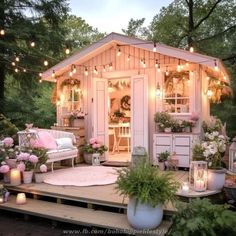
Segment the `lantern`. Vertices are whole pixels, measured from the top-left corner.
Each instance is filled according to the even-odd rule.
[[[229,150],[229,170],[235,173],[236,173],[236,136],[233,140],[233,142],[230,147]]]
[[[194,191],[200,192],[205,191],[206,191],[207,187],[207,162],[203,161],[192,161],[190,165],[190,173],[189,180],[190,184]]]

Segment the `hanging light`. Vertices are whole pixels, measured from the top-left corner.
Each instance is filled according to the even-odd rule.
[[[144,58],[143,61],[143,67],[146,68],[146,63]]]
[[[24,67],[23,72],[26,72],[26,69]]]
[[[73,71],[70,71],[69,74],[70,77],[72,77],[73,73]]]
[[[179,58],[177,68],[177,72],[180,72],[182,69],[180,62],[180,60]]]
[[[155,66],[157,69],[158,65],[158,60],[156,58],[155,62]]]
[[[216,72],[217,70],[218,72],[219,68],[217,64],[217,62],[218,61],[214,60],[214,68]]]
[[[44,66],[48,66],[48,61],[46,60],[44,60]]]
[[[5,35],[5,30],[3,29],[0,30],[0,35],[3,35],[1,36]]]
[[[127,58],[128,63],[130,60],[130,53]]]
[[[189,63],[188,60],[185,64],[185,66],[187,66],[188,68],[189,64]]]
[[[42,77],[42,73],[40,71],[39,76]]]
[[[52,75],[53,78],[55,78],[55,70],[53,70]]]
[[[14,62],[11,63],[13,67],[14,66],[17,64]]]
[[[111,62],[109,65],[109,70],[112,70],[113,68],[113,66]]]
[[[16,55],[15,61],[18,62],[20,61],[19,57],[17,56]]]
[[[208,98],[211,98],[213,94],[213,91],[210,89],[208,89],[206,95],[207,93]]]
[[[192,45],[189,49],[189,50],[192,54],[194,51],[194,49]]]
[[[156,46],[156,42],[154,42],[153,48],[153,52],[156,52],[157,50]]]
[[[84,73],[86,77],[87,75],[88,77],[88,70],[86,66]]]
[[[17,74],[19,72],[18,68],[15,68],[14,72],[15,71]]]
[[[94,70],[94,74],[98,75],[96,74],[98,74],[98,71],[95,65]]]
[[[103,67],[103,71],[106,72],[106,68],[104,64]]]
[[[67,55],[70,54],[70,50],[69,47],[66,47],[65,52]]]
[[[161,91],[160,86],[158,81],[156,88],[156,96],[159,97],[161,96]]]
[[[42,83],[42,79],[41,80],[40,78],[39,83]]]
[[[35,42],[33,41],[31,41],[30,44],[31,47],[35,47]]]
[[[161,72],[160,63],[158,63],[158,66],[157,71],[160,73]]]
[[[167,77],[169,74],[168,66],[166,66],[166,70],[165,73]]]
[[[117,56],[120,56],[121,55],[121,51],[119,47],[117,54]]]
[[[74,75],[77,71],[77,70],[75,65],[73,65],[73,71],[72,69],[73,73]]]

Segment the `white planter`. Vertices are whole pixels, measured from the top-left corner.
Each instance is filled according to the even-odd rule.
[[[23,171],[23,183],[27,184],[32,183],[33,175],[33,171]]]
[[[46,174],[40,173],[35,173],[34,175],[34,179],[36,183],[42,183],[44,181],[45,175]]]
[[[129,200],[127,212],[128,221],[130,225],[136,229],[154,229],[159,226],[162,221],[163,215],[163,211],[162,206],[158,205],[155,207],[150,206],[152,205],[138,203],[136,206],[136,203],[135,198],[130,198]]]
[[[100,165],[100,154],[99,153],[95,153],[93,154],[92,155],[92,165],[95,166]]]
[[[225,171],[224,169],[220,170],[216,170],[208,169],[208,177],[207,188],[210,190],[221,190],[223,188],[225,181]]]
[[[170,134],[171,130],[171,127],[167,127],[169,128],[165,128],[164,131],[165,132],[169,132]]]
[[[166,170],[165,169],[165,162],[160,162],[158,163],[159,165],[159,169],[162,171]]]
[[[90,164],[92,164],[92,154],[90,154],[84,153],[83,155],[85,163]]]

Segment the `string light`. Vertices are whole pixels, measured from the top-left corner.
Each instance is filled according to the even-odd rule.
[[[77,71],[75,64],[74,66],[73,64],[72,69],[73,74],[75,74]]]
[[[106,68],[104,64],[103,69],[103,71],[106,72]]]
[[[130,60],[130,53],[127,58],[128,63]]]
[[[26,69],[24,67],[23,72],[26,72]]]
[[[11,63],[13,67],[14,66],[17,64],[14,62]]]
[[[65,50],[65,52],[67,55],[70,54],[70,49],[67,47]]]
[[[194,48],[191,46],[189,49],[189,50],[192,54],[194,52]]]
[[[180,64],[180,59],[178,61],[177,70],[179,73],[182,69],[182,66]]]
[[[39,76],[42,77],[42,73],[40,71]]]
[[[113,68],[113,66],[111,62],[109,65],[109,70],[112,70]]]
[[[117,54],[117,56],[120,56],[121,55],[121,51],[119,47]]]
[[[219,68],[217,64],[217,62],[218,61],[214,60],[214,68],[216,72],[217,70],[218,72]]]
[[[168,66],[166,66],[166,70],[165,73],[167,77],[169,74]]]
[[[157,50],[156,46],[156,42],[154,42],[153,51],[154,52],[158,51]]]
[[[156,96],[159,97],[161,96],[161,91],[160,86],[158,81],[156,88]]]
[[[48,66],[48,61],[46,60],[44,60],[44,66]]]
[[[146,68],[145,58],[144,60],[143,58],[143,67]]]
[[[3,29],[0,30],[0,35],[4,36],[5,34],[5,30]]]
[[[156,58],[155,62],[155,66],[157,69],[158,65],[158,60]]]
[[[161,72],[160,63],[158,63],[158,66],[157,71],[160,73]]]
[[[18,56],[15,58],[16,63],[17,62],[21,61],[20,60]]]
[[[42,83],[42,79],[41,80],[40,78],[39,83]]]
[[[70,77],[72,77],[73,73],[73,71],[70,71],[69,74]]]
[[[31,41],[30,44],[31,47],[35,47],[35,42],[33,41]]]
[[[55,78],[55,70],[53,70],[52,75],[53,78]]]
[[[186,66],[188,67],[189,66],[189,62],[186,62],[185,65]]]
[[[17,74],[19,72],[18,68],[15,68],[14,72],[15,71]]]
[[[94,74],[96,74],[97,76],[98,72],[96,65],[94,68]]]
[[[86,67],[84,72],[85,76],[88,76],[88,68]]]

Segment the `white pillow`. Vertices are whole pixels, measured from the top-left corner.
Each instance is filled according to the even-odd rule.
[[[70,138],[58,138],[57,140],[56,138],[57,148],[60,149],[73,149],[74,147],[72,141],[72,139]]]

